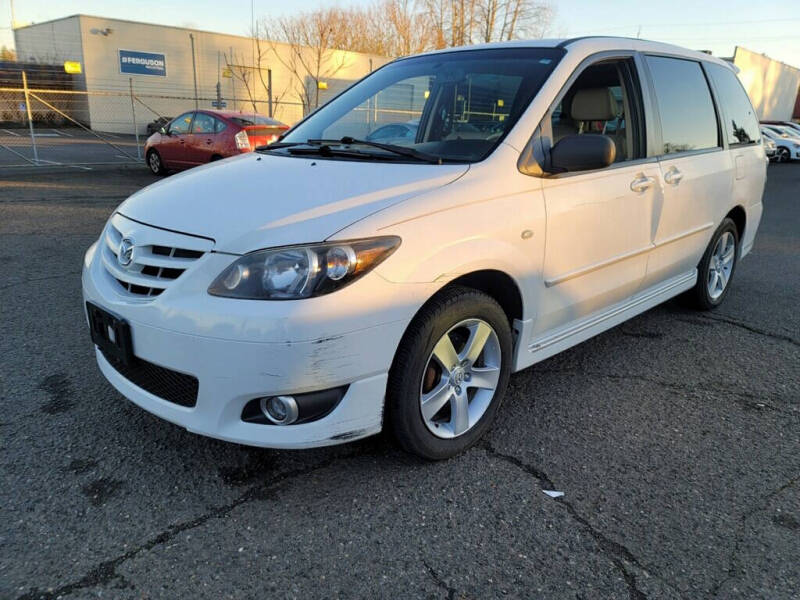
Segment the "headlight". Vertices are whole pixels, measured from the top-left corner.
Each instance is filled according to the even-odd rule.
[[[327,294],[352,283],[386,259],[400,245],[400,237],[387,236],[344,242],[335,242],[303,246],[290,246],[257,251],[240,257],[217,277],[208,289],[210,295],[247,299],[276,300],[289,300],[305,298]]]

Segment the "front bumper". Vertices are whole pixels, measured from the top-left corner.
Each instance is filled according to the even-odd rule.
[[[126,320],[130,324],[134,355],[155,365],[198,378],[197,404],[190,408],[160,398],[127,379],[96,349],[97,362],[103,374],[119,392],[145,410],[196,433],[248,445],[279,448],[303,448],[335,444],[375,434],[381,429],[386,382],[395,351],[410,319],[433,290],[426,284],[392,284],[373,272],[353,285],[326,296],[306,300],[277,302],[227,299],[209,296],[204,290],[234,257],[209,252],[157,297],[144,301],[130,298],[103,266],[100,250],[93,247],[87,252],[82,277],[84,299]],[[259,397],[297,394],[347,385],[346,393],[334,410],[319,420],[284,426],[244,422],[241,417],[245,404]]]

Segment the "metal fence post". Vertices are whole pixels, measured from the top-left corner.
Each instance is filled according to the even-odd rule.
[[[132,78],[129,78],[130,94],[132,113],[134,132],[136,140],[137,150],[137,158],[141,160],[141,150],[140,143],[136,118],[134,96]]]
[[[22,78],[25,102],[29,127],[31,141],[33,152],[34,160],[37,165],[39,164],[38,153],[36,145],[30,100],[28,91],[26,71],[22,70]]]

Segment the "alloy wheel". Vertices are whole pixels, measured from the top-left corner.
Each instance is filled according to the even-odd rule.
[[[720,237],[715,246],[709,261],[707,280],[707,286],[709,297],[713,300],[717,300],[724,292],[728,283],[733,268],[736,249],[736,243],[733,234],[729,231],[725,231]]]
[[[502,354],[498,336],[492,327],[485,321],[474,318],[463,320],[448,330],[436,343],[426,365],[420,386],[420,408],[424,423],[430,432],[440,438],[449,439],[461,436],[477,424],[490,405],[497,389],[501,373]]]
[[[153,173],[158,174],[161,168],[159,155],[155,152],[151,152],[148,161],[150,168]]]

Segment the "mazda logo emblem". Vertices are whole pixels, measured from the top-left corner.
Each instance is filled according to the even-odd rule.
[[[126,267],[132,263],[134,256],[135,243],[133,239],[125,236],[120,243],[117,258],[119,265],[123,267]]]

